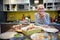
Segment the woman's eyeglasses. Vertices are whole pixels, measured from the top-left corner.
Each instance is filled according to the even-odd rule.
[[[43,10],[45,8],[40,8],[37,10]]]

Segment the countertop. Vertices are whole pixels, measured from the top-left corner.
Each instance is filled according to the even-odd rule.
[[[8,23],[6,22],[2,23],[0,23],[1,24],[19,24],[21,23],[9,22]],[[55,23],[50,23],[50,25],[60,25],[59,23],[57,23],[53,22]],[[32,23],[32,22],[31,21],[31,23]],[[34,22],[33,21],[33,23],[34,23]]]
[[[0,23],[1,24],[20,24],[18,23],[14,23],[8,22],[10,23]]]
[[[60,32],[60,24],[53,22],[55,23],[50,23],[49,26],[53,26],[59,30]],[[8,24],[6,25],[10,24],[14,25],[21,24],[21,23],[10,22],[8,23],[0,23],[1,24]],[[35,22],[30,22],[33,23]]]

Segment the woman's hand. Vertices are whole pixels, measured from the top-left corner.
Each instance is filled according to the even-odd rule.
[[[40,18],[44,18],[45,16],[44,12],[43,14],[42,12],[39,16]]]

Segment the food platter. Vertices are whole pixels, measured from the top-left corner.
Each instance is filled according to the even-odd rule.
[[[32,40],[50,40],[51,39],[49,35],[47,34],[49,33],[36,33],[34,34],[33,34],[30,36]]]
[[[50,27],[46,28],[42,28],[43,30],[47,32],[51,32],[54,33],[59,31],[59,30],[55,28],[51,28]]]
[[[32,25],[34,26],[30,25],[29,26],[21,28],[22,30],[26,30],[26,32],[28,28],[31,29],[37,28],[35,29],[39,28],[45,31],[46,32],[53,32],[54,33],[59,31],[59,30],[53,27],[49,26],[44,26],[46,25],[40,26]],[[31,26],[32,26],[32,27],[31,28]]]

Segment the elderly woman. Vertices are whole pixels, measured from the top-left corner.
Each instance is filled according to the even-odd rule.
[[[50,17],[48,13],[44,12],[44,7],[42,4],[38,5],[37,12],[36,14],[35,12],[35,24],[38,25],[49,25],[50,23]]]

